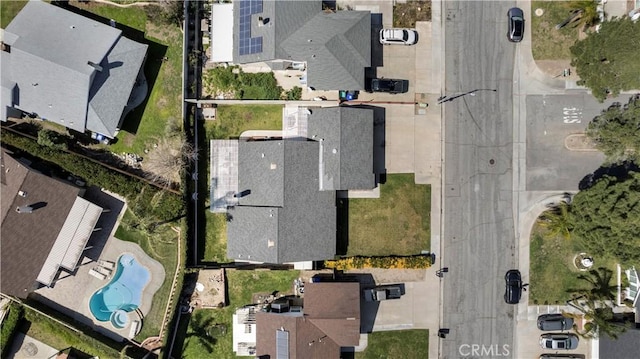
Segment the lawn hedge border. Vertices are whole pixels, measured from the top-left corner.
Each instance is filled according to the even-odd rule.
[[[21,319],[24,318],[24,309],[19,305],[15,303],[11,302],[6,309],[8,312],[5,318],[2,323],[0,331],[0,357],[5,358],[11,346],[13,338],[19,326]]]
[[[101,165],[73,153],[41,145],[32,139],[15,134],[9,131],[3,131],[1,141],[5,144],[28,153],[34,156],[54,164],[71,174],[79,176],[86,180],[87,184],[97,186],[126,197],[132,203],[128,203],[137,215],[142,216],[149,213],[162,221],[170,220],[179,217],[184,211],[184,205],[181,196],[171,192],[161,190],[156,187],[118,172],[112,171]],[[134,206],[134,202],[139,203]]]
[[[414,256],[373,256],[369,257],[363,256],[358,256],[342,258],[337,260],[328,260],[324,261],[324,267],[331,269],[344,270],[370,268],[397,269],[424,269],[429,268],[432,264],[432,259],[431,255],[416,255]]]

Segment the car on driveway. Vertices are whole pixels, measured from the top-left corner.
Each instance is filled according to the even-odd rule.
[[[537,323],[538,329],[545,331],[564,331],[572,328],[574,322],[575,321],[571,318],[566,317],[561,314],[546,314],[538,316]]]
[[[545,349],[554,350],[569,350],[576,349],[578,345],[579,341],[578,337],[574,334],[561,334],[552,333],[548,334],[544,334],[540,336],[540,344],[541,348]]]
[[[519,8],[515,7],[508,10],[508,37],[509,41],[514,42],[518,42],[522,41],[524,33],[524,16],[523,11]]]
[[[505,285],[506,285],[504,297],[505,302],[509,304],[518,304],[521,298],[522,288],[522,283],[520,271],[515,269],[512,269],[507,272],[505,276]]]
[[[381,44],[386,45],[396,44],[403,45],[412,45],[417,42],[418,36],[416,30],[412,29],[391,28],[389,29],[381,29],[379,33],[379,40]]]
[[[391,299],[399,299],[402,295],[402,288],[398,285],[388,285],[384,286],[379,286],[372,288],[364,290],[364,296],[366,301],[381,301]]]
[[[409,80],[396,79],[374,78],[371,81],[371,85],[370,87],[372,92],[385,92],[393,94],[404,93],[408,92],[409,86]]]

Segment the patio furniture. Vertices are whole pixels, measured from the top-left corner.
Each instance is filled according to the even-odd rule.
[[[99,267],[96,267],[96,270],[102,274],[103,274],[107,277],[111,276],[112,270],[109,269],[101,266],[97,266]]]
[[[97,263],[99,266],[112,270],[115,268],[115,263],[111,261],[103,260],[98,260]]]
[[[107,279],[105,278],[107,277],[105,274],[101,273],[94,268],[93,268],[89,270],[89,274],[101,280]]]
[[[137,334],[140,322],[141,321],[135,320],[131,323],[130,331],[128,337],[130,339],[134,338]]]

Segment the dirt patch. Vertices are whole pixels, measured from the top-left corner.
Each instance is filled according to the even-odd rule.
[[[220,269],[218,270],[202,270],[199,272],[195,289],[190,299],[190,306],[197,308],[218,308],[226,305],[225,276],[224,269]]]
[[[401,28],[415,28],[415,23],[418,21],[431,21],[431,0],[417,0],[413,1],[408,1],[405,3],[397,3],[393,8],[393,26]]]

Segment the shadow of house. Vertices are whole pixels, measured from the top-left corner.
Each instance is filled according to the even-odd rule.
[[[61,269],[73,272],[79,264],[88,241],[103,211],[101,207],[83,198],[85,190],[62,181],[44,175],[29,168],[29,166],[17,160],[3,149],[1,155],[2,221],[0,242],[2,247],[0,269],[3,274],[0,279],[0,292],[19,298],[25,298],[41,285],[52,286]]]
[[[2,56],[2,87],[3,103],[21,111],[54,122],[81,133],[90,132],[97,138],[114,138],[123,122],[127,107],[138,95],[134,96],[134,92],[141,89],[137,84],[142,73],[148,46],[122,36],[122,31],[76,14],[63,8],[38,1],[30,1],[8,26],[5,32]],[[0,120],[7,121],[6,107],[3,107]],[[48,19],[37,26],[33,26],[33,19]],[[18,96],[11,98],[17,87]]]

